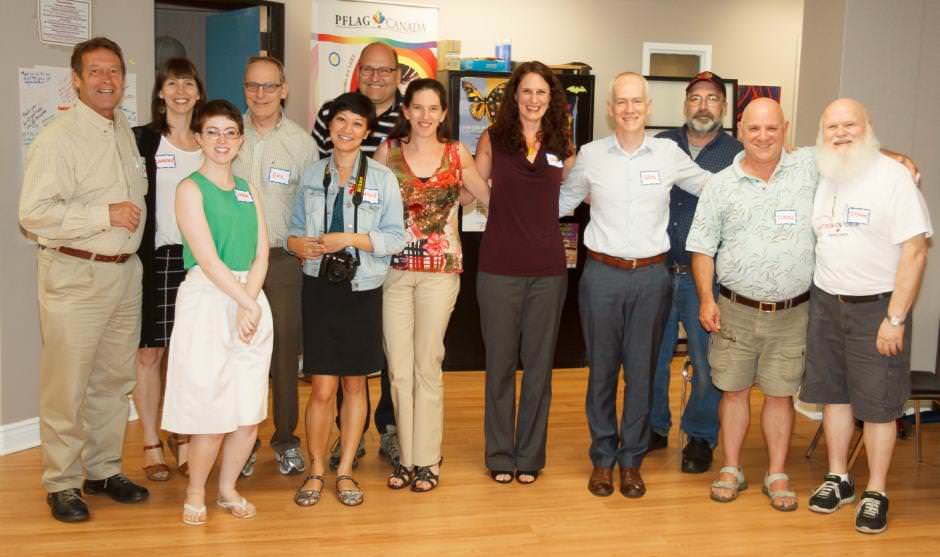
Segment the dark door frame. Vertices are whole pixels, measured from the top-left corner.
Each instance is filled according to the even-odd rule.
[[[268,12],[268,31],[260,33],[260,48],[286,65],[289,63],[285,59],[285,7],[282,3],[263,0],[157,0],[158,4],[163,4],[217,10],[234,10],[257,6],[266,8]]]

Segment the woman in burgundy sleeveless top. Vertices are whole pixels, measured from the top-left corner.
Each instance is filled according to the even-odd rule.
[[[561,182],[574,161],[565,95],[559,82],[546,65],[536,61],[519,64],[506,86],[504,99],[493,126],[482,135],[477,149],[476,165],[483,177],[492,179],[488,219],[481,244],[477,290],[486,355],[485,459],[492,478],[499,483],[509,483],[514,475],[521,484],[533,483],[544,466],[553,359],[561,313],[567,290],[567,268],[558,219],[558,201]],[[520,354],[524,371],[518,410],[515,405],[515,376]]]

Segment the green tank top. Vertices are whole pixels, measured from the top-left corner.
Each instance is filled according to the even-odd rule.
[[[255,203],[246,181],[235,176],[235,190],[227,191],[219,188],[199,172],[194,172],[188,177],[198,185],[202,195],[204,212],[218,255],[228,268],[233,271],[248,271],[255,258],[257,245],[258,223]],[[183,241],[183,252],[184,268],[189,269],[198,264],[184,236]]]

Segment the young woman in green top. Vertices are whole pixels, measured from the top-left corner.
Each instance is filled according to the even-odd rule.
[[[209,101],[193,121],[196,138],[205,156],[202,167],[180,183],[176,196],[176,216],[183,239],[183,257],[187,275],[177,294],[176,321],[170,343],[162,428],[175,433],[191,435],[189,458],[189,481],[183,512],[183,523],[197,525],[206,523],[205,484],[221,448],[217,505],[238,518],[252,518],[256,509],[235,491],[235,481],[256,440],[257,424],[266,418],[268,372],[273,341],[270,307],[261,289],[268,265],[268,244],[260,199],[248,183],[232,174],[231,164],[243,142],[243,120],[237,109],[225,100]]]

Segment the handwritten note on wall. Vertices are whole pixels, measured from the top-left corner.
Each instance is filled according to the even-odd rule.
[[[37,66],[32,68],[22,68],[18,69],[19,77],[21,155],[24,160],[29,146],[41,130],[57,115],[71,108],[77,99],[71,80],[71,72],[69,68],[46,66]],[[136,74],[126,74],[125,79],[125,90],[120,108],[124,113],[132,127],[138,124]]]

